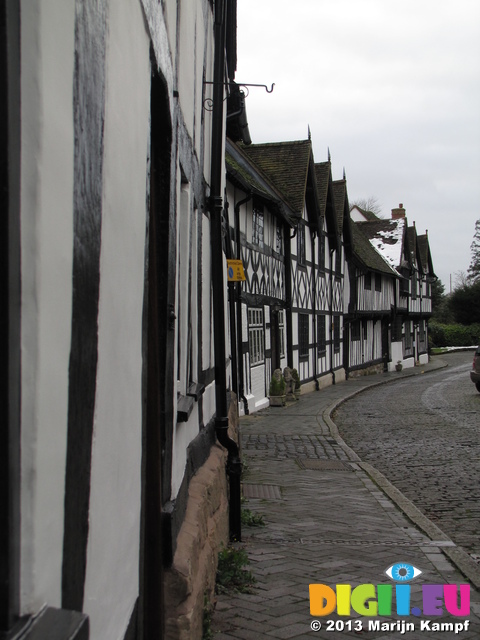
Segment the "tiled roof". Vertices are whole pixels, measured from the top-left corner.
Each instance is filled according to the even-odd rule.
[[[248,171],[246,166],[242,165],[229,153],[227,148],[225,155],[225,159],[228,173],[230,177],[236,177],[245,189],[249,187],[257,192],[258,195],[262,194],[266,197],[269,197],[269,195],[256,178],[252,171]]]
[[[424,273],[427,273],[431,276],[435,276],[433,266],[428,238],[427,234],[417,236],[417,244],[419,251],[420,259]]]
[[[358,223],[352,222],[350,226],[352,235],[353,253],[365,267],[372,270],[390,275],[399,276],[396,272],[375,248],[374,248],[369,239],[364,233],[363,223]]]
[[[307,140],[298,141],[258,144],[246,146],[239,145],[243,151],[269,178],[282,194],[287,203],[297,215],[301,215],[305,204],[308,170],[312,154],[311,141]]]
[[[416,238],[417,238],[415,226],[411,226],[407,228],[407,234],[408,244],[411,254],[412,263],[416,263],[417,261],[416,251],[417,247],[416,242]]]
[[[323,217],[325,215],[327,200],[328,188],[330,179],[331,165],[331,161],[319,163],[315,163],[315,171],[320,213]]]
[[[374,212],[366,210],[362,208],[357,205],[355,205],[358,210],[363,214],[367,222],[368,221],[374,221],[380,218],[374,213]]]
[[[345,211],[345,207],[347,200],[346,179],[341,180],[333,181],[333,185],[335,206],[337,218],[337,225],[340,235],[343,231],[344,215]]]
[[[378,219],[374,221],[356,223],[375,249],[378,251],[391,267],[395,269],[401,266],[403,255],[403,246],[405,231],[405,219],[390,220]]]
[[[245,147],[235,144],[227,138],[226,145],[225,156],[227,172],[229,179],[233,182],[239,184],[241,188],[248,192],[249,191],[262,198],[275,204],[276,209],[280,212],[288,224],[292,224],[292,220],[294,213],[285,202],[283,196],[276,188],[262,171],[244,152]]]
[[[417,237],[417,244],[419,252],[420,261],[424,270],[428,267],[428,240],[426,235],[422,235]]]

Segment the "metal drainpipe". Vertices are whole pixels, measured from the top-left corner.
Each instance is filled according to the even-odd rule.
[[[228,291],[229,318],[230,326],[230,341],[232,372],[232,388],[238,398],[238,371],[237,352],[235,312],[235,297],[236,295],[235,282],[229,280],[227,285]],[[227,200],[225,203],[225,215],[227,222],[226,237],[226,256],[227,260],[233,258],[230,233],[229,216],[228,214],[229,204]]]
[[[297,232],[297,228],[294,229],[294,233],[290,236],[289,228],[285,226],[285,280],[286,308],[286,316],[287,352],[287,363],[289,367],[293,368],[293,332],[292,325],[293,321],[292,300],[292,277],[291,254],[291,244],[290,240],[295,238]]]
[[[237,347],[238,361],[240,362],[239,371],[239,397],[244,401],[244,411],[245,415],[249,415],[249,411],[247,398],[245,397],[243,365],[242,352],[242,319],[240,293],[241,289],[241,284],[239,281],[236,285],[236,301],[237,305],[236,309],[237,313]],[[235,204],[234,211],[235,236],[236,244],[236,257],[239,261],[241,258],[240,231],[239,214],[241,206],[249,202],[252,198],[252,194],[250,192],[246,197]]]
[[[334,327],[333,304],[333,281],[334,277],[333,268],[333,249],[330,253],[330,316],[331,320],[330,321],[331,337],[334,336]],[[330,370],[332,377],[332,383],[334,386],[336,382],[335,377],[335,373],[333,364],[334,350],[334,340],[330,339]]]
[[[313,342],[314,348],[313,359],[315,390],[319,392],[319,384],[317,376],[317,326],[316,293],[316,276],[315,243],[316,235],[315,237],[315,231],[312,235],[312,284],[313,318]]]
[[[215,421],[215,429],[218,440],[227,450],[227,473],[229,478],[230,492],[229,526],[231,540],[241,540],[241,490],[240,486],[241,464],[238,446],[228,433],[228,405],[227,400],[224,308],[225,310],[224,289],[224,266],[222,248],[222,223],[223,203],[221,190],[224,169],[223,154],[224,132],[223,122],[224,118],[224,101],[225,42],[227,0],[216,0],[215,5],[215,13],[214,36],[215,40],[211,160],[210,204],[212,243],[212,281],[214,336],[216,410]]]

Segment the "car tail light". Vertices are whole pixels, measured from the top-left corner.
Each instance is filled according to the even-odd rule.
[[[473,364],[472,366],[475,371],[476,367],[476,363],[477,353],[475,353],[474,356],[473,360]]]

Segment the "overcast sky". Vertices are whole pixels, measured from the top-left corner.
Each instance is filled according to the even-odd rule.
[[[385,217],[390,217],[391,209],[403,202],[410,225],[415,221],[418,233],[428,232],[435,271],[448,291],[457,271],[466,271],[470,263],[475,221],[480,218],[480,0],[305,0],[238,0],[238,60],[236,81],[249,83],[276,84],[273,93],[267,94],[263,89],[252,88],[246,102],[250,133],[254,143],[306,139],[310,125],[316,163],[326,161],[330,150],[334,180],[341,179],[345,168],[350,201],[375,196]]]

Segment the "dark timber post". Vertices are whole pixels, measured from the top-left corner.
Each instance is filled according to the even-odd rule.
[[[225,43],[227,4],[228,0],[218,0],[215,4],[215,22],[214,29],[215,43],[211,159],[211,187],[210,204],[212,243],[212,281],[213,303],[216,405],[215,429],[218,440],[228,450],[227,469],[230,486],[230,510],[229,514],[230,538],[234,540],[241,540],[241,522],[240,481],[241,465],[238,446],[228,435],[228,411],[226,389],[226,369],[224,304],[224,269],[222,249],[222,225],[223,201],[221,192],[222,186],[222,176],[225,170],[223,156],[224,131],[223,127],[225,54]]]

